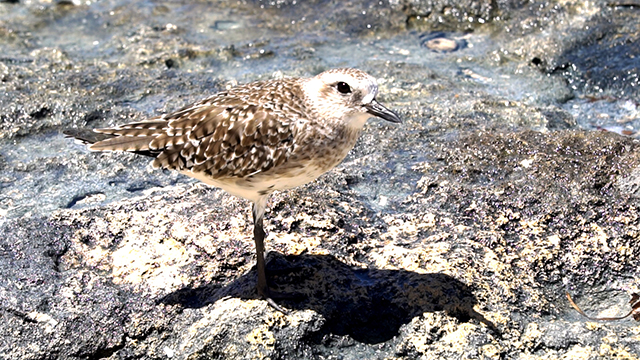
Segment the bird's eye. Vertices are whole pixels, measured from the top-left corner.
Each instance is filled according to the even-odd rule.
[[[351,93],[351,89],[349,85],[347,83],[343,82],[338,82],[337,85],[337,89],[340,93],[345,94]]]

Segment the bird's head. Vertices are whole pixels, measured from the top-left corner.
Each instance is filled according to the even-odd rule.
[[[402,121],[396,113],[377,102],[376,98],[378,87],[375,78],[358,69],[341,68],[325,71],[305,81],[303,85],[307,103],[317,112],[319,116],[327,120],[344,121],[354,128],[361,128],[369,117],[375,116],[391,122],[398,123]]]

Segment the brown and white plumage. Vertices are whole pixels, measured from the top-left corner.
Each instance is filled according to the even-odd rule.
[[[151,151],[159,154],[153,163],[154,167],[201,173],[216,179],[229,177],[240,178],[265,171],[286,161],[293,150],[292,143],[296,128],[305,121],[305,109],[302,103],[295,100],[301,97],[297,80],[289,79],[243,85],[217,94],[175,112],[145,121],[122,125],[115,128],[97,129],[97,132],[116,136],[91,145],[90,149],[96,151]]]
[[[88,149],[95,151],[128,151],[154,156],[153,167],[176,170],[233,194],[251,200],[254,204],[254,234],[258,256],[258,290],[278,309],[269,296],[264,267],[262,219],[269,194],[274,191],[287,189],[310,182],[342,161],[354,144],[367,118],[376,116],[392,122],[400,122],[398,115],[381,105],[375,100],[377,85],[374,78],[357,69],[332,69],[308,79],[297,78],[265,81],[241,85],[219,93],[174,112],[144,121],[126,124],[115,127],[94,130],[110,138],[94,142]]]

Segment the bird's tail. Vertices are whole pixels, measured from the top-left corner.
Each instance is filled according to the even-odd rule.
[[[68,138],[74,138],[79,142],[85,145],[89,145],[105,140],[115,137],[114,135],[98,133],[90,129],[64,129],[63,134]]]
[[[66,137],[75,139],[79,142],[88,146],[89,150],[94,151],[125,151],[147,156],[156,157],[160,152],[149,149],[150,138],[140,137],[121,136],[112,134],[103,133],[99,133],[89,129],[67,129],[62,131]]]

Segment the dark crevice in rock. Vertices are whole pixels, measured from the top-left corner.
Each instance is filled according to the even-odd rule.
[[[39,321],[37,321],[21,311],[14,309],[13,309],[6,307],[0,307],[0,311],[2,311],[15,316],[21,319],[22,321],[30,323],[36,323]]]
[[[103,195],[103,192],[99,191],[94,191],[90,192],[84,193],[83,194],[75,196],[67,203],[66,208],[70,209],[74,207],[77,203],[91,196],[96,195]]]

